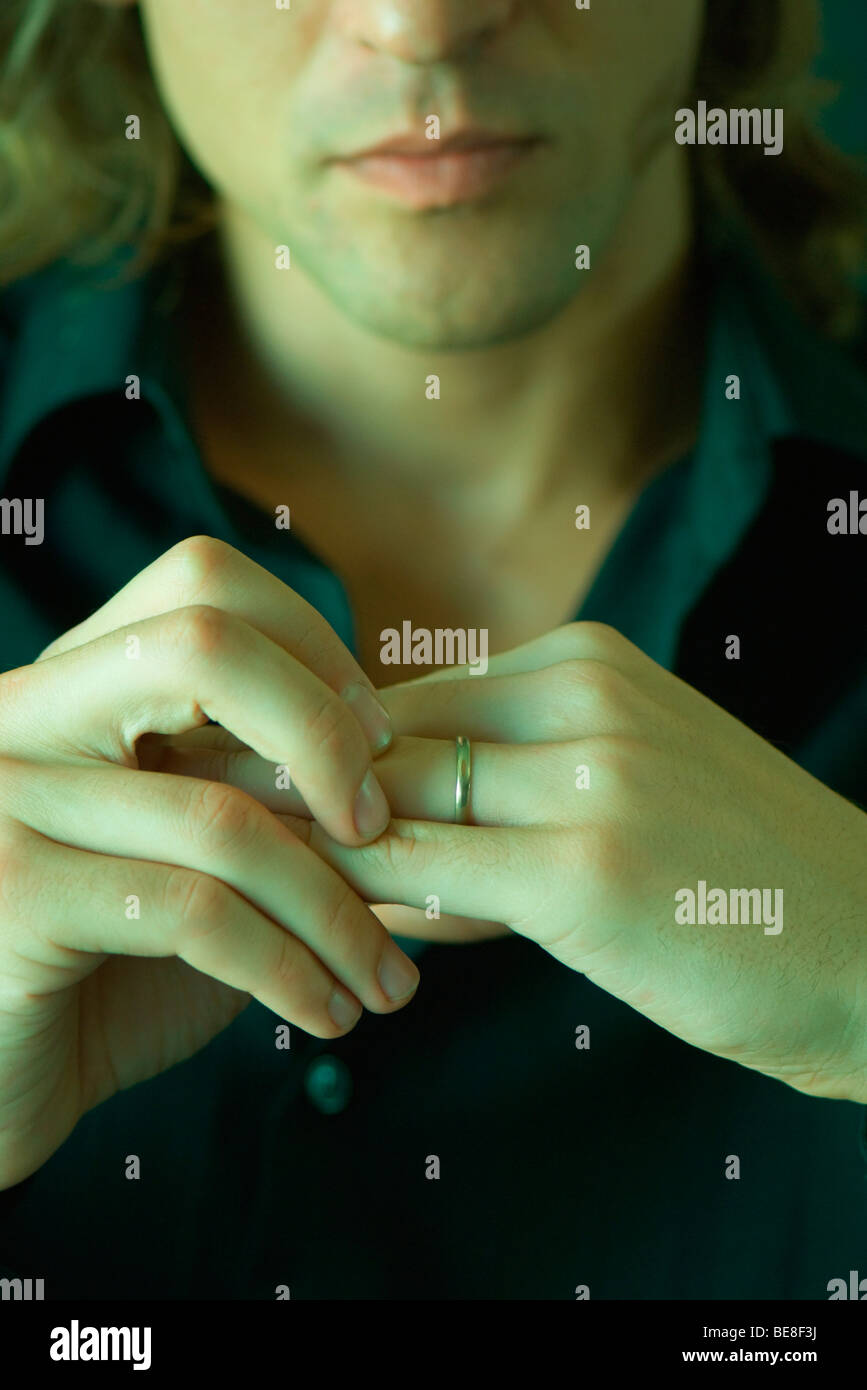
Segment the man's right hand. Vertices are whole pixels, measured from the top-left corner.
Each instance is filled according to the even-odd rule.
[[[336,1038],[353,1027],[363,1007],[384,1014],[409,1001],[419,974],[376,917],[339,876],[251,796],[221,783],[145,770],[135,747],[144,734],[207,747],[214,721],[276,767],[284,767],[317,821],[340,843],[356,847],[377,838],[388,822],[388,808],[369,765],[390,739],[389,727],[359,666],[318,612],[269,573],[221,542],[200,536],[177,545],[143,571],[93,616],[52,643],[33,664],[0,675],[0,1190],[25,1179],[62,1144],[83,1114],[106,1098],[191,1056],[232,1020],[252,997],[318,1038]]]

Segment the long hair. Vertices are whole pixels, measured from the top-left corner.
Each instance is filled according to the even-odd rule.
[[[152,78],[137,10],[84,5],[77,0],[2,0],[0,7],[0,287],[61,257],[79,264],[98,265],[123,243],[136,248],[127,272],[136,275],[216,224],[215,196],[178,143]],[[867,265],[867,175],[863,163],[842,154],[816,130],[816,112],[832,91],[811,72],[818,45],[818,0],[708,0],[692,97],[723,108],[784,108],[785,138],[782,154],[767,158],[762,146],[696,146],[690,150],[700,234],[711,241],[725,228],[740,228],[806,318],[831,337],[848,338],[862,326],[859,281]],[[125,118],[139,115],[147,140],[122,139]]]

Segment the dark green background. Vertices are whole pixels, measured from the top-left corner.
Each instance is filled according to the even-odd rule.
[[[864,95],[867,84],[867,0],[823,0],[823,53],[816,68],[822,76],[841,84],[839,98],[823,113],[822,124],[830,136],[850,150],[863,155],[867,152],[867,100]]]

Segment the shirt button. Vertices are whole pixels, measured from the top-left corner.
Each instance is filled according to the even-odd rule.
[[[305,1090],[313,1106],[323,1114],[334,1114],[341,1113],[349,1103],[353,1089],[351,1073],[343,1061],[332,1054],[324,1053],[315,1058],[308,1067],[304,1079]]]

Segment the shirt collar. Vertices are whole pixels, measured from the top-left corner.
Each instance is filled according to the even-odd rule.
[[[689,491],[691,523],[685,542],[712,564],[720,564],[729,557],[766,496],[774,466],[775,445],[787,439],[799,439],[867,458],[867,383],[847,353],[809,328],[761,268],[756,258],[742,242],[733,241],[719,254],[714,273],[710,332],[699,437]],[[739,398],[728,398],[727,387],[733,376],[739,379]]]
[[[860,456],[867,455],[865,416],[867,409],[867,381],[848,353],[807,326],[764,271],[745,244],[735,241],[721,255],[716,279],[717,321],[727,326],[731,342],[742,341],[747,347],[750,378],[741,385],[747,387],[755,410],[756,425],[767,439],[801,438]]]
[[[132,248],[124,248],[97,271],[87,271],[60,261],[10,286],[0,299],[0,336],[5,328],[11,340],[3,346],[0,402],[0,488],[15,457],[33,430],[53,413],[75,403],[109,393],[115,395],[127,389],[129,375],[139,376],[142,399],[156,407],[167,430],[174,434],[183,431],[185,404],[176,336],[168,330],[168,318],[178,288],[181,255],[137,278],[127,275]]]
[[[845,353],[809,330],[784,300],[741,241],[731,237],[713,253],[703,390],[697,443],[692,452],[655,477],[644,490],[607,555],[578,616],[611,623],[662,666],[675,670],[684,622],[720,569],[733,557],[769,495],[780,441],[800,437],[858,455],[867,453],[867,387]],[[739,380],[739,397],[730,390],[734,376]]]

